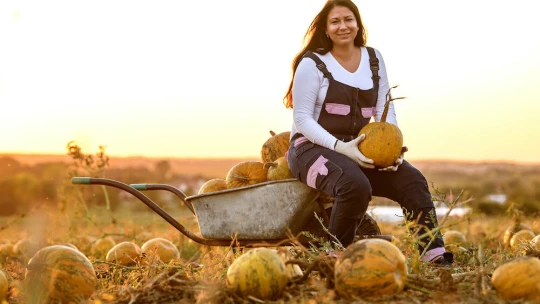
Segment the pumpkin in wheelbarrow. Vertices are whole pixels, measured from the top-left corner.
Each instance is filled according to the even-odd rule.
[[[220,178],[214,178],[216,179],[211,179],[205,182],[201,187],[198,192],[198,194],[210,193],[227,189],[227,185],[225,180]]]
[[[96,289],[97,279],[95,271],[92,264],[85,255],[79,251],[67,246],[61,245],[51,245],[43,248],[36,252],[29,261],[26,269],[24,282],[28,303],[81,303],[88,299]]]
[[[294,177],[288,165],[288,161],[285,157],[281,157],[279,158],[273,162],[269,162],[264,164],[264,168],[268,169],[267,176],[267,180],[269,181],[280,180]]]
[[[404,288],[407,277],[407,269],[405,257],[398,247],[391,243],[385,240],[372,238],[374,239],[363,239],[352,244],[346,248],[338,258],[335,265],[335,288],[338,294],[342,297],[349,300],[358,297],[362,298],[369,297],[387,295],[401,292]]]
[[[266,140],[262,147],[261,152],[261,159],[262,163],[275,162],[279,157],[284,157],[289,148],[290,138],[290,131],[284,132],[277,134],[270,130],[271,137]]]
[[[227,270],[226,279],[227,288],[233,293],[240,297],[247,299],[251,296],[263,300],[275,300],[281,296],[285,288],[288,281],[288,277],[285,264],[276,250],[260,247],[248,251],[236,259]]]
[[[267,181],[267,174],[268,170],[265,168],[263,163],[256,161],[244,161],[232,167],[227,174],[226,179],[227,189],[236,188],[255,184],[260,183]]]

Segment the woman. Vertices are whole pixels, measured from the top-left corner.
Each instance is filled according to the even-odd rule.
[[[291,143],[288,153],[289,166],[294,176],[304,183],[334,197],[328,230],[345,247],[352,243],[359,222],[363,217],[373,196],[386,197],[399,203],[406,214],[423,226],[419,235],[437,226],[434,206],[426,179],[419,170],[403,159],[404,150],[393,166],[385,168],[375,168],[372,160],[365,157],[358,149],[359,143],[365,138],[364,134],[358,136],[360,129],[368,123],[373,116],[377,122],[381,118],[389,87],[386,70],[382,56],[377,50],[366,46],[366,35],[357,6],[349,0],[329,0],[312,22],[306,34],[306,45],[293,61],[293,76],[284,100],[285,106],[293,109],[294,122],[291,132]],[[420,240],[418,246],[421,253],[425,250],[424,261],[447,265],[452,264],[453,256],[445,252],[441,234],[436,232],[436,238],[431,242],[430,236]],[[394,108],[391,102],[386,122],[397,125]]]

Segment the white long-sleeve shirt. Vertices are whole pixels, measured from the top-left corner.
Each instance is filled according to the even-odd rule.
[[[333,150],[337,139],[317,123],[328,89],[329,81],[317,67],[314,61],[309,58],[303,58],[299,64],[295,73],[292,90],[293,104],[293,125],[291,131],[291,138],[295,133],[299,132],[312,142],[319,145]],[[361,47],[362,56],[358,69],[352,73],[343,68],[330,52],[323,55],[314,52],[325,64],[328,70],[336,81],[364,90],[373,89],[372,73],[370,69],[369,55],[366,47]],[[380,121],[384,110],[384,106],[389,86],[385,65],[382,57],[379,51],[375,49],[376,56],[379,60],[379,77],[380,75],[378,98],[375,110],[374,117],[375,121]],[[386,121],[397,126],[397,122],[393,104],[391,101]]]

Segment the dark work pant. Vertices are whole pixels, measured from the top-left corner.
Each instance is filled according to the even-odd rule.
[[[334,151],[309,142],[300,143],[295,147],[292,141],[288,154],[289,166],[294,176],[302,182],[335,198],[330,218],[329,231],[346,247],[352,243],[359,223],[363,217],[373,196],[385,197],[398,203],[409,217],[425,227],[419,231],[420,235],[437,226],[434,206],[426,179],[420,171],[405,160],[396,172],[386,172],[375,169],[364,169],[346,156]],[[429,245],[428,250],[444,246],[441,235],[437,232],[436,239]],[[421,252],[431,237],[427,237],[419,242],[418,246]]]

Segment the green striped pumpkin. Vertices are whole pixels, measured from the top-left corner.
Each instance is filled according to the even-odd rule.
[[[79,303],[87,299],[92,295],[96,288],[97,280],[95,272],[92,264],[84,254],[70,247],[62,245],[52,245],[41,249],[32,257],[28,263],[25,275],[25,293],[28,299],[28,303],[46,303],[50,302],[73,303]]]
[[[405,256],[402,253],[395,245],[385,240],[379,239],[364,239],[354,243],[346,248],[336,261],[335,270],[335,287],[338,294],[345,299],[351,299],[357,297],[363,298],[398,293],[402,291],[405,285],[407,277],[407,269]]]
[[[260,247],[248,251],[235,260],[228,269],[226,276],[226,283],[229,290],[233,293],[245,299],[250,296],[264,300],[273,300],[279,298],[282,294],[286,286],[288,279],[285,263],[281,259],[277,251],[266,248]]]

